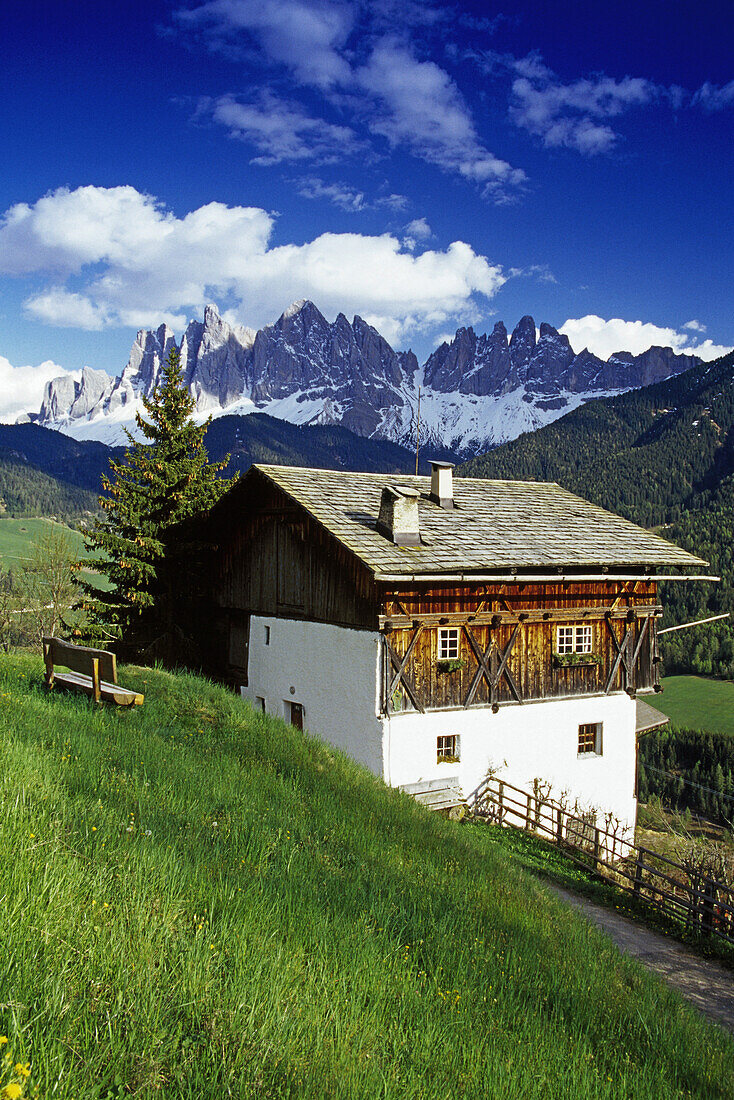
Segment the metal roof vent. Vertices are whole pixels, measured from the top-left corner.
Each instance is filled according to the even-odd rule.
[[[431,460],[431,484],[430,499],[442,508],[450,509],[454,507],[452,472],[453,465],[443,461]]]
[[[418,505],[419,493],[414,488],[393,485],[383,487],[376,530],[398,546],[421,546],[419,524]]]

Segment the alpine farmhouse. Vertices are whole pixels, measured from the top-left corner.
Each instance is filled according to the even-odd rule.
[[[491,768],[508,781],[526,789],[539,779],[577,806],[613,813],[627,827],[635,825],[636,734],[665,720],[636,696],[660,691],[656,623],[661,614],[657,585],[663,575],[693,581],[706,563],[659,537],[552,484],[452,478],[451,466],[435,461],[430,478],[256,465],[216,504],[199,533],[210,548],[194,613],[194,624],[207,672],[229,682],[257,707],[280,716],[338,746],[393,786],[457,786],[467,797]]]

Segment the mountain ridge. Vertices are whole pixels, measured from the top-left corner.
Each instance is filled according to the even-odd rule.
[[[308,299],[290,306],[275,322],[257,331],[229,324],[212,304],[206,307],[203,321],[191,320],[179,341],[184,381],[194,397],[198,416],[261,413],[295,424],[339,424],[360,436],[412,446],[416,435],[418,386],[421,390],[421,436],[425,443],[468,455],[532,431],[595,396],[618,393],[674,375],[700,363],[698,358],[655,347],[635,356],[620,351],[604,362],[586,349],[575,355],[567,337],[543,321],[536,337],[535,320],[526,314],[510,335],[500,320],[491,333],[477,335],[472,327],[459,328],[453,341],[441,344],[421,367],[412,350],[396,352],[375,328],[356,315],[351,323],[342,312],[330,323]],[[129,425],[142,400],[157,385],[161,366],[176,341],[174,331],[163,325],[138,333],[126,366],[118,377],[86,368],[78,382],[65,375],[48,383],[36,422],[79,438],[98,438],[110,443],[124,442],[123,425]]]

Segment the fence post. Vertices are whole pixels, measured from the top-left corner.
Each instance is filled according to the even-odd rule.
[[[559,806],[557,812],[556,840],[559,847],[562,843],[563,835],[563,810],[561,806]]]
[[[499,804],[498,815],[498,824],[502,827],[504,814],[504,790],[505,786],[504,781],[500,781],[498,789]]]
[[[594,831],[594,860],[595,870],[598,870],[598,865],[600,857],[600,832],[599,828],[595,826]]]
[[[639,896],[643,880],[644,854],[642,850],[638,848],[638,853],[636,863],[633,889],[633,893],[635,896]]]
[[[529,793],[527,793],[526,800],[526,818],[525,827],[526,831],[530,831],[531,815],[532,795]]]
[[[709,936],[713,930],[714,900],[714,884],[710,877],[705,877],[703,889],[701,930],[703,934]]]

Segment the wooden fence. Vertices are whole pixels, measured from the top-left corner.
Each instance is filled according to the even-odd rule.
[[[516,827],[555,843],[576,863],[651,905],[689,932],[705,936],[714,936],[734,945],[734,890],[722,882],[644,847],[631,843],[619,829],[609,829],[597,824],[597,813],[575,814],[538,792],[528,792],[496,777],[489,777],[466,799],[470,809],[476,814],[502,825]]]

